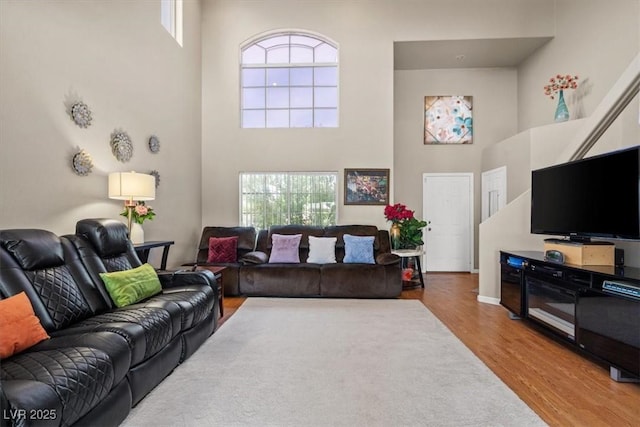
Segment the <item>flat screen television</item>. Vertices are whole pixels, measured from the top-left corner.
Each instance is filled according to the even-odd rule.
[[[593,237],[632,240],[640,240],[640,145],[579,160],[532,171],[531,182],[531,232],[537,234],[568,236],[570,240],[587,241]]]

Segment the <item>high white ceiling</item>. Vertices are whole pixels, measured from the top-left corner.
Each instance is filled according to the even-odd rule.
[[[531,37],[524,38],[484,39],[415,41],[394,42],[394,69],[400,70],[468,68],[516,67],[539,48],[551,40],[551,37]]]

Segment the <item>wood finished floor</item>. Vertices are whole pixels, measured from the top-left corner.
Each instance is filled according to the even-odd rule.
[[[523,321],[509,319],[506,310],[500,306],[485,304],[477,302],[478,275],[465,273],[427,273],[425,277],[426,289],[404,290],[401,298],[420,300],[469,348],[506,384],[550,426],[578,426],[582,427],[613,426],[640,426],[640,384],[618,383],[610,379],[608,368],[584,357],[538,331]],[[222,322],[229,318],[246,299],[239,297],[224,297],[225,315]]]

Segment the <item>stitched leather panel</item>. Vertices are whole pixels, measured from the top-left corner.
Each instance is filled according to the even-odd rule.
[[[125,254],[116,257],[108,258],[101,258],[107,271],[108,272],[121,271],[125,270],[129,270],[133,268],[131,264]]]
[[[204,292],[193,292],[183,291],[181,292],[160,294],[152,297],[147,301],[170,301],[175,303],[180,307],[181,313],[181,324],[182,330],[186,330],[205,319],[209,314],[213,307],[213,300],[209,298]]]
[[[34,271],[24,271],[40,297],[51,317],[56,329],[60,329],[86,318],[92,315],[90,308],[79,289],[68,268],[66,265]]]
[[[78,327],[93,325],[98,325],[121,322],[138,324],[144,329],[146,346],[145,359],[156,353],[164,347],[174,336],[171,319],[169,314],[165,309],[151,308],[124,308],[94,316],[73,326]],[[136,340],[126,336],[126,331],[115,326],[108,329],[125,337],[130,344]]]
[[[19,354],[3,361],[0,371],[0,380],[14,380],[25,379],[37,381],[48,385],[54,389],[63,406],[61,425],[66,426],[72,424],[88,412],[110,393],[114,380],[114,370],[108,355],[100,350],[86,347],[69,347],[58,349]]]

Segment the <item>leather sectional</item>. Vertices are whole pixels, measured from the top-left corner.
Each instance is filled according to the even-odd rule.
[[[117,220],[91,220],[79,221],[74,235],[58,236],[46,230],[32,229],[0,230],[0,298],[4,299],[22,292],[27,294],[36,315],[51,338],[0,361],[0,406],[2,410],[1,424],[26,426],[119,425],[138,402],[196,350],[215,331],[219,314],[218,296],[214,277],[209,271],[189,272],[159,272],[162,292],[132,305],[119,308],[114,306],[98,273],[126,270],[140,266],[140,262],[128,238],[126,226]]]
[[[388,230],[379,230],[376,226],[366,225],[341,225],[324,227],[296,225],[283,226],[272,226],[267,230],[256,231],[250,227],[204,227],[197,255],[196,265],[205,268],[211,265],[222,265],[226,267],[222,274],[225,295],[265,296],[278,297],[333,297],[356,298],[396,298],[402,293],[401,267],[400,258],[391,253]],[[301,263],[268,263],[272,248],[272,238],[273,234],[288,235],[302,234],[298,252]],[[345,251],[344,234],[359,236],[373,236],[374,263],[344,263]],[[238,236],[237,262],[229,263],[207,263],[210,237],[231,237]],[[337,262],[324,264],[306,263],[309,253],[309,236],[320,237],[336,237],[335,253]]]

